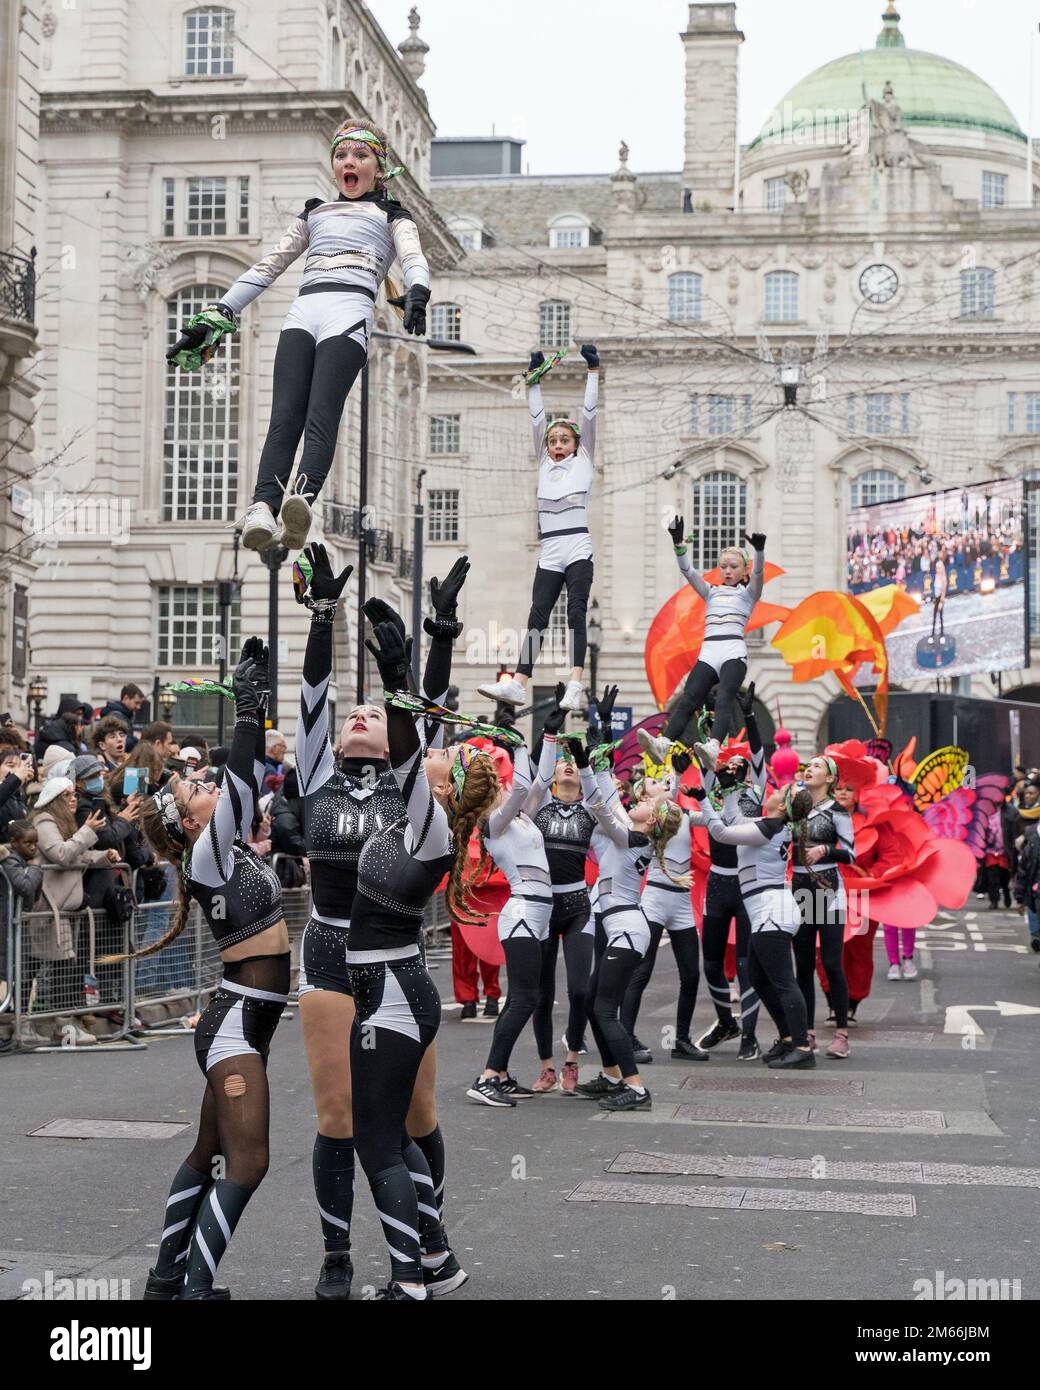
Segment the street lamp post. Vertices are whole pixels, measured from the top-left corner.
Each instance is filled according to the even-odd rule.
[[[370,396],[368,359],[362,369],[359,442],[358,537],[359,544],[357,574],[357,665],[356,698],[358,704],[364,703],[365,687],[366,649],[364,643],[364,607],[367,597],[367,539],[369,420]],[[465,343],[433,338],[422,339],[402,334],[390,334],[377,330],[370,333],[370,338],[413,346],[423,344],[431,350],[458,353],[473,356],[478,355],[473,347]],[[418,664],[419,632],[417,627],[413,633],[413,663]],[[414,591],[420,585],[413,579],[413,618],[415,610]]]
[[[28,696],[33,705],[34,713],[34,733],[38,736],[42,723],[42,707],[48,692],[48,684],[46,678],[38,675],[33,677],[28,688]]]
[[[269,570],[268,626],[269,680],[270,686],[267,718],[271,728],[277,727],[278,709],[278,652],[279,630],[279,574],[281,566],[289,556],[288,548],[277,546],[261,552],[261,559]]]
[[[172,712],[177,703],[177,695],[168,689],[163,689],[159,691],[158,702],[161,709],[162,717],[165,721],[170,722],[171,718]]]

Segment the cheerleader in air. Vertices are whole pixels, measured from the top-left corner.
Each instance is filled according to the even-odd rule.
[[[753,547],[753,564],[745,551],[729,546],[720,553],[718,564],[723,582],[710,585],[689,561],[683,518],[677,515],[669,528],[679,568],[690,585],[706,604],[703,647],[662,735],[655,737],[641,729],[637,735],[641,748],[659,764],[664,764],[674,741],[680,739],[693,716],[700,710],[713,686],[718,685],[711,739],[693,747],[700,763],[714,771],[721,743],[734,728],[733,704],[747,672],[746,626],[762,593],[766,536],[760,532],[741,537]]]
[[[519,707],[527,704],[527,689],[553,607],[565,585],[567,590],[567,623],[572,635],[572,670],[560,708],[575,713],[581,706],[582,680],[587,644],[586,617],[593,576],[593,551],[588,525],[588,497],[593,481],[600,360],[595,346],[585,343],[579,351],[589,366],[581,421],[558,417],[547,424],[539,380],[562,356],[558,353],[546,360],[540,351],[531,356],[527,378],[534,449],[539,460],[538,513],[540,548],[527,627],[516,673],[477,687],[481,695]]]
[[[393,262],[399,262],[405,282],[404,327],[409,334],[425,335],[430,275],[413,218],[388,192],[388,182],[405,170],[390,164],[386,136],[364,124],[349,123],[336,132],[331,143],[332,176],[339,193],[336,199],[310,198],[276,247],[240,277],[219,300],[191,318],[166,356],[185,370],[194,372],[211,359],[222,337],[237,330],[240,312],[306,252],[302,283],[282,328],[274,363],[272,412],[251,505],[245,515],[242,543],[258,552],[279,544],[297,550],[305,543],[311,522],[311,507],[330,470],[346,396],[366,361],[377,292]],[[286,495],[300,436],[305,440],[293,494]]]

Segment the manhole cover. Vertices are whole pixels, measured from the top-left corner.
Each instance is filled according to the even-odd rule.
[[[809,1122],[820,1125],[843,1127],[854,1126],[872,1128],[894,1128],[940,1130],[946,1127],[945,1118],[941,1112],[922,1111],[896,1111],[852,1110],[836,1108],[832,1109],[811,1109]]]
[[[679,1106],[674,1114],[676,1118],[698,1121],[708,1121],[741,1122],[789,1125],[805,1124],[809,1122],[810,1110],[808,1106],[758,1105],[721,1105],[695,1104]]]
[[[762,1156],[728,1156],[716,1157],[662,1153],[622,1152],[608,1167],[608,1172],[753,1179],[776,1177],[812,1180],[903,1183],[930,1185],[980,1185],[1006,1187],[1040,1188],[1040,1169],[900,1161],[878,1162],[819,1159],[790,1159]]]
[[[710,1068],[692,1073],[682,1084],[684,1089],[715,1092],[728,1091],[749,1093],[758,1092],[768,1092],[774,1095],[781,1091],[802,1094],[858,1096],[864,1093],[864,1082],[860,1080],[844,1080],[835,1078],[798,1076],[735,1075],[724,1073],[710,1074]]]
[[[592,1202],[618,1202],[623,1203],[737,1209],[745,1192],[742,1188],[729,1189],[704,1187],[667,1187],[659,1185],[631,1183],[612,1183],[585,1181],[568,1196],[567,1201]]]
[[[91,1119],[56,1119],[29,1133],[29,1137],[92,1139],[163,1139],[175,1136],[190,1128],[189,1123]]]

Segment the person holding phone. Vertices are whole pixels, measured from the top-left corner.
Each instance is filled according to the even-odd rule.
[[[8,843],[10,838],[9,827],[13,821],[25,819],[30,811],[25,789],[35,775],[32,754],[9,746],[0,751],[0,843]]]

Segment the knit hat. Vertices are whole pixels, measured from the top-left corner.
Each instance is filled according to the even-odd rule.
[[[71,763],[67,775],[75,781],[85,780],[96,775],[103,775],[106,769],[103,763],[95,755],[81,755],[74,758]]]
[[[52,775],[62,775],[75,758],[75,754],[58,744],[52,744],[45,751],[40,767],[40,771],[45,779]]]
[[[67,777],[55,776],[45,782],[36,801],[36,810],[41,809],[45,807],[65,792],[73,789],[73,784]]]

